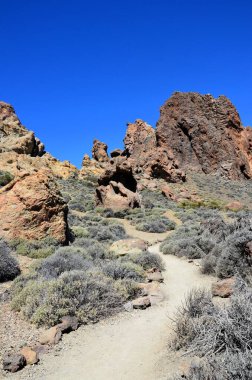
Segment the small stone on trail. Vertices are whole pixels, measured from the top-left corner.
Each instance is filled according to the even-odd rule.
[[[24,356],[20,354],[7,354],[3,359],[3,369],[5,370],[13,373],[18,371],[22,369],[26,364],[26,360]]]
[[[40,336],[39,341],[42,344],[47,344],[52,345],[57,344],[60,340],[62,336],[62,333],[59,327],[58,326],[54,326],[47,330]]]
[[[150,306],[151,306],[151,303],[149,297],[140,297],[132,301],[133,308],[136,309],[145,309]]]
[[[78,319],[75,317],[67,316],[65,316],[61,319],[62,323],[58,324],[58,326],[62,333],[69,333],[69,332],[77,330],[78,326]]]
[[[31,365],[35,364],[39,361],[38,354],[34,350],[27,346],[26,346],[22,348],[20,352],[25,358],[26,359],[26,363]]]

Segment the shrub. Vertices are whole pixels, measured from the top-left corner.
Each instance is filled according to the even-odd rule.
[[[45,238],[45,239],[34,241],[30,241],[18,239],[11,242],[11,246],[16,250],[16,253],[22,255],[27,256],[31,258],[45,258],[51,255],[55,250],[58,244],[58,242],[52,238]]]
[[[12,306],[15,310],[22,311],[23,315],[34,323],[39,326],[44,324],[50,326],[57,324],[64,315],[69,315],[76,316],[81,323],[96,322],[101,319],[114,313],[121,307],[126,298],[125,293],[120,291],[113,280],[99,273],[85,272],[77,270],[62,273],[57,279],[49,281],[28,281],[23,289],[16,292],[14,287],[13,292],[14,294],[12,302]]]
[[[136,229],[142,231],[154,233],[160,233],[175,229],[176,225],[175,222],[174,222],[163,216],[164,217],[155,217],[145,218],[138,223],[136,225]]]
[[[92,239],[96,239],[98,241],[114,241],[122,239],[126,237],[126,233],[123,227],[123,226],[116,224],[112,224],[108,225],[103,225],[91,226],[87,228],[88,232],[88,237]]]
[[[0,170],[0,187],[4,186],[6,185],[14,179],[14,176],[10,173],[9,172]]]
[[[252,331],[251,327],[252,317],[252,290],[246,286],[240,287],[236,291],[233,297],[231,297],[231,304],[225,309],[213,305],[211,297],[204,292],[199,293],[194,291],[186,300],[186,306],[180,309],[176,325],[177,341],[176,339],[177,348],[185,348],[197,355],[202,356],[211,354],[229,352],[229,353],[244,352],[250,349],[252,338]]]
[[[252,376],[252,354],[250,350],[245,352],[240,352],[232,354],[228,353],[207,358],[203,361],[197,362],[193,362],[190,367],[189,372],[186,376],[186,380],[251,380]],[[184,376],[175,376],[170,380],[180,380],[184,379]]]
[[[59,277],[62,273],[67,272],[73,270],[81,270],[86,271],[93,267],[93,264],[78,253],[71,253],[66,249],[64,253],[60,250],[55,253],[43,261],[37,269],[37,274],[42,276],[46,279],[53,279]],[[64,247],[67,248],[69,247]]]
[[[3,240],[0,240],[0,282],[8,281],[13,279],[20,274],[20,270],[19,265],[17,261],[14,257],[10,255],[10,250],[7,245]]]
[[[162,259],[159,255],[146,251],[148,252],[143,252],[132,257],[133,262],[139,265],[145,270],[155,267],[161,270],[164,270],[164,264]]]
[[[135,281],[139,281],[143,279],[144,275],[143,269],[138,265],[132,262],[128,261],[122,261],[118,260],[113,260],[106,262],[101,262],[101,267],[104,274],[108,276],[113,278],[114,280],[123,279],[130,279]]]

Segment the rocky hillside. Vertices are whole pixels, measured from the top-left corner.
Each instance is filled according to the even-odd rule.
[[[28,239],[40,239],[44,237],[52,237],[61,243],[67,242],[67,206],[61,196],[55,180],[59,178],[77,177],[82,180],[92,178],[99,182],[96,191],[96,203],[106,208],[121,210],[142,206],[139,192],[145,188],[162,189],[168,197],[176,199],[169,189],[164,189],[166,183],[184,183],[189,172],[193,171],[234,180],[244,180],[252,178],[252,129],[243,127],[238,113],[230,101],[222,95],[216,99],[209,95],[201,95],[197,93],[176,93],[162,106],[156,129],[139,119],[127,127],[123,150],[116,149],[108,156],[106,143],[95,140],[92,151],[92,159],[85,154],[82,167],[80,171],[68,162],[60,162],[45,151],[43,143],[22,125],[12,106],[0,101],[0,168],[1,172],[0,211],[3,221],[0,228],[0,235],[9,239],[21,238]]]

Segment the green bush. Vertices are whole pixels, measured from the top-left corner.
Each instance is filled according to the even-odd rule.
[[[43,325],[51,326],[57,324],[63,316],[67,315],[76,316],[81,323],[95,322],[116,312],[126,300],[124,293],[119,291],[119,287],[116,287],[114,281],[100,273],[85,272],[78,270],[71,271],[62,273],[58,278],[50,281],[28,281],[21,291],[17,283],[17,291],[15,291],[15,285],[13,290],[14,294],[12,301],[12,307],[18,311],[22,311],[23,315],[38,326]]]
[[[6,185],[14,179],[14,176],[10,173],[9,172],[0,170],[0,187],[4,186]]]
[[[19,239],[10,242],[11,246],[15,249],[16,253],[20,255],[27,256],[31,258],[35,258],[37,259],[41,258],[45,258],[49,256],[54,253],[55,250],[58,245],[58,242],[52,238],[46,238],[44,239],[35,241],[35,240],[31,241]]]

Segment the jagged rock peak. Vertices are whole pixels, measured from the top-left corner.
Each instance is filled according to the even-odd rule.
[[[37,156],[41,156],[45,153],[44,146],[39,139],[35,137],[33,132],[26,129],[21,123],[15,112],[14,108],[11,105],[4,102],[0,102],[0,153],[13,151],[19,154],[26,154],[34,157]]]
[[[242,126],[239,114],[234,106],[229,99],[224,96],[220,96],[216,98],[208,94],[202,95],[198,93],[190,92],[185,93],[175,92],[165,103],[160,110],[160,118],[157,124],[156,135],[158,148],[168,149],[172,152],[178,163],[179,167],[186,169],[192,169],[209,174],[220,174],[232,179],[252,178],[252,171],[249,155],[251,155],[247,148],[249,136],[247,136],[249,132]]]
[[[109,160],[109,158],[107,152],[108,146],[104,143],[98,140],[94,140],[93,145],[92,152],[92,156],[96,161],[101,162],[108,162]]]

